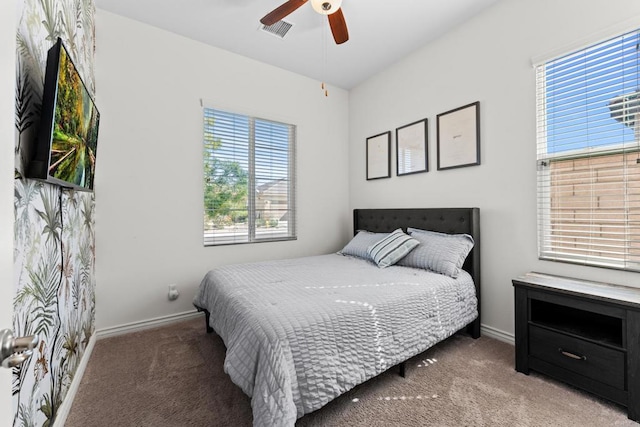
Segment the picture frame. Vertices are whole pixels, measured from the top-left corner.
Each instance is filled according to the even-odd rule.
[[[366,179],[371,180],[387,178],[391,177],[390,168],[391,130],[383,133],[366,138]]]
[[[480,165],[480,101],[472,103],[437,115],[437,170],[443,170],[476,165]]]
[[[427,118],[396,128],[396,175],[399,176],[428,172],[428,119]]]

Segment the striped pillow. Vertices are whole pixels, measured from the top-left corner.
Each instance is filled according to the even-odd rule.
[[[421,242],[404,233],[401,229],[397,229],[378,242],[370,246],[367,251],[375,263],[382,268],[387,267],[396,263],[405,256]]]

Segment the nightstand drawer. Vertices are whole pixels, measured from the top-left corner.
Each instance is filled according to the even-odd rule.
[[[624,352],[609,348],[532,325],[529,325],[529,355],[575,373],[614,387],[621,390],[625,390],[625,356]]]

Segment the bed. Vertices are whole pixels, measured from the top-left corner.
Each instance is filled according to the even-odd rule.
[[[251,399],[255,426],[293,426],[298,418],[320,408],[341,394],[395,366],[400,366],[403,373],[405,361],[464,328],[474,338],[480,337],[480,240],[478,208],[426,209],[354,209],[354,231],[366,230],[371,233],[390,233],[398,229],[428,230],[449,235],[470,235],[475,243],[455,278],[424,269],[398,265],[381,268],[369,259],[339,253],[311,257],[225,266],[208,271],[193,301],[196,308],[206,314],[207,332],[215,331],[222,339],[227,349],[224,366],[225,372]]]

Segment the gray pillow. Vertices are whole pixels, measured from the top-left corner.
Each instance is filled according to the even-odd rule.
[[[449,234],[423,230],[418,229],[408,228],[409,234],[420,242],[420,245],[399,261],[397,265],[426,269],[455,278],[457,277],[466,258],[474,244],[473,238],[469,235],[465,234]]]
[[[368,253],[368,248],[388,235],[390,233],[374,233],[362,230],[361,229],[354,237],[338,254],[354,256],[368,260],[372,260],[371,256]]]
[[[393,232],[368,248],[368,253],[376,264],[382,268],[387,267],[396,263],[414,249],[420,242],[406,234],[400,229],[398,229]]]

